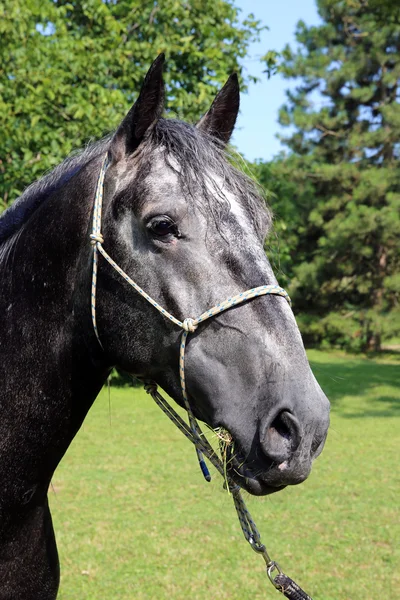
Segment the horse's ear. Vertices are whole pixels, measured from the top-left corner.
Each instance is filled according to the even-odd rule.
[[[128,113],[119,126],[111,141],[109,149],[112,159],[116,161],[134,152],[142,141],[146,133],[152,129],[162,114],[164,107],[164,84],[162,74],[165,57],[162,52],[155,60],[147,73],[138,98]]]
[[[239,82],[236,72],[230,76],[228,80],[220,91],[216,96],[209,110],[197,124],[197,128],[208,133],[217,138],[224,143],[228,143],[233,131],[239,110],[240,96]]]

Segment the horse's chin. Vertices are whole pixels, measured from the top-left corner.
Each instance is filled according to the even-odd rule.
[[[239,486],[252,495],[259,496],[264,496],[272,494],[282,490],[287,486],[285,485],[272,485],[264,480],[260,475],[252,471],[251,467],[243,461],[239,461],[236,457],[227,464],[227,475]]]
[[[241,484],[242,489],[255,496],[264,496],[272,494],[282,490],[287,486],[284,485],[279,487],[275,487],[271,486],[266,483],[261,479],[255,478],[246,478]]]

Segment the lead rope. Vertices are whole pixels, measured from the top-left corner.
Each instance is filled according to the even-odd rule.
[[[237,305],[264,295],[278,295],[283,297],[291,304],[289,296],[284,289],[276,285],[267,285],[256,287],[236,295],[204,312],[196,319],[187,318],[182,321],[177,319],[156,302],[121,269],[103,248],[104,239],[101,233],[102,204],[105,174],[109,165],[108,157],[105,157],[99,174],[95,196],[92,232],[89,237],[94,250],[93,257],[91,300],[91,312],[94,331],[99,344],[103,348],[98,331],[96,319],[96,297],[98,262],[99,252],[105,259],[132,287],[166,318],[182,329],[179,353],[179,370],[182,396],[188,414],[189,426],[184,421],[161,395],[155,382],[148,380],[143,380],[146,392],[150,394],[156,403],[181,432],[194,444],[200,467],[206,480],[210,481],[211,477],[204,459],[205,456],[226,480],[228,490],[232,495],[241,528],[244,536],[254,551],[262,556],[266,564],[267,575],[276,589],[292,600],[312,600],[299,586],[283,573],[278,564],[270,557],[240,492],[240,488],[224,471],[224,465],[207,440],[192,412],[186,390],[185,373],[185,352],[188,335],[195,332],[199,325],[208,319]]]

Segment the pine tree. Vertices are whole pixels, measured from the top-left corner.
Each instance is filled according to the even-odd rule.
[[[276,210],[283,219],[291,236],[291,290],[307,340],[317,342],[324,340],[344,346],[379,351],[382,339],[400,333],[400,106],[399,102],[400,56],[400,22],[397,2],[386,0],[383,5],[373,0],[317,0],[318,10],[323,21],[321,25],[308,27],[301,21],[297,27],[296,37],[299,47],[295,51],[288,47],[283,50],[281,70],[287,78],[301,78],[300,84],[287,94],[288,102],[280,111],[280,124],[291,126],[290,134],[283,140],[293,153],[287,158],[282,158],[268,167],[257,166],[264,180],[274,192],[278,181],[291,180],[289,210],[287,192],[276,201]],[[385,4],[388,18],[382,18]]]

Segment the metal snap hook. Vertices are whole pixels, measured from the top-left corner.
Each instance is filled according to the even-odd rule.
[[[283,573],[281,569],[278,564],[274,561],[270,561],[267,565],[267,574],[269,579],[276,589],[280,589],[281,586],[275,582],[275,578],[277,575],[281,575]]]
[[[257,543],[252,536],[248,539],[248,541],[252,549],[257,553],[261,554],[265,554],[266,553],[266,549],[265,545],[260,542]]]

